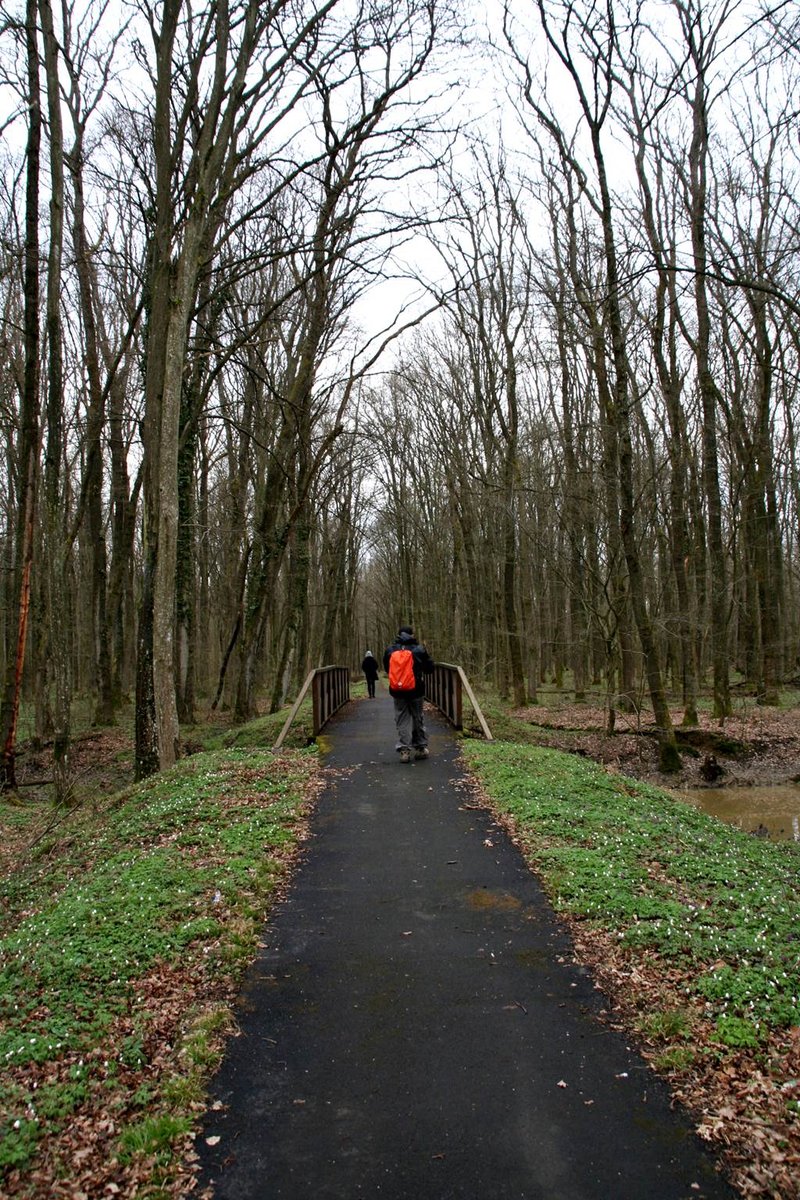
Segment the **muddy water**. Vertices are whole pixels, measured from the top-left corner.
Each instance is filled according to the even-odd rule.
[[[732,787],[693,789],[674,793],[680,798],[684,799],[707,812],[748,832],[757,832],[773,840],[791,840],[800,842],[800,784],[785,784],[772,786]]]

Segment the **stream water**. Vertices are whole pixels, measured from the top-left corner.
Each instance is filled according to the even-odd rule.
[[[800,783],[791,783],[773,786],[725,787],[684,790],[674,794],[709,813],[748,832],[756,832],[760,835],[775,840],[789,840],[800,842]]]

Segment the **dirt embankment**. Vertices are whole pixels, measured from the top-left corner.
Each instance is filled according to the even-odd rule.
[[[514,713],[535,728],[545,746],[587,756],[613,770],[646,781],[672,788],[760,784],[773,785],[800,780],[800,709],[777,709],[748,705],[723,722],[702,713],[697,726],[682,728],[682,711],[671,712],[683,761],[680,773],[668,775],[659,772],[656,737],[651,714],[617,714],[615,733],[606,732],[606,712],[600,707],[583,704],[549,706],[545,702]]]

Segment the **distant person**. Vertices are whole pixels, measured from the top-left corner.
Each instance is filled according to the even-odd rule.
[[[379,671],[378,663],[371,651],[367,650],[361,665],[366,680],[369,698],[375,698],[375,686]]]
[[[424,676],[433,672],[434,664],[424,645],[417,641],[410,626],[405,625],[399,628],[397,640],[384,651],[383,666],[389,677],[389,689],[394,701],[394,711],[401,762],[409,763],[413,749],[416,759],[428,758],[429,751],[423,711]]]

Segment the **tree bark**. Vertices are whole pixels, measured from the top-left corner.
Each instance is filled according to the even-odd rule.
[[[718,460],[717,417],[720,401],[720,394],[712,371],[710,358],[711,326],[707,288],[708,258],[706,240],[707,208],[707,179],[709,144],[706,62],[702,45],[697,40],[698,31],[691,6],[675,0],[682,20],[693,70],[694,89],[691,96],[692,136],[689,151],[689,208],[694,279],[694,294],[697,328],[694,350],[702,409],[702,470],[707,513],[707,540],[710,570],[711,626],[714,716],[722,720],[731,715],[728,629],[730,601],[728,585],[728,565],[723,536],[722,507]],[[705,49],[713,54],[713,44]]]
[[[26,0],[25,34],[27,69],[28,135],[26,153],[26,196],[24,294],[24,382],[21,400],[13,595],[14,607],[8,619],[13,641],[7,664],[0,723],[2,746],[0,753],[0,790],[16,790],[17,730],[30,608],[34,542],[34,523],[38,470],[40,401],[39,396],[39,188],[41,137],[41,112],[36,0]]]
[[[50,635],[49,661],[53,680],[53,771],[55,800],[59,805],[67,802],[70,786],[70,727],[72,684],[67,630],[68,622],[66,581],[68,553],[64,523],[64,506],[62,492],[63,420],[63,363],[61,307],[64,207],[63,133],[58,76],[58,53],[50,0],[40,0],[39,6],[43,37],[50,134],[50,236],[47,274],[46,319],[48,357],[47,404],[47,437],[44,486],[47,581],[47,613]]]

